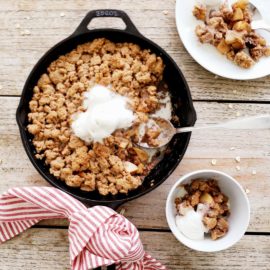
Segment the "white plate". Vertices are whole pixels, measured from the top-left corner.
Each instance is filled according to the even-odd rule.
[[[176,5],[176,10],[175,14],[176,18],[176,23],[179,35],[185,47],[192,57],[202,66],[209,71],[220,76],[227,78],[239,80],[247,80],[260,78],[265,76],[270,75],[270,57],[264,57],[259,60],[254,66],[249,69],[245,69],[241,68],[229,60],[223,55],[219,53],[215,47],[209,44],[204,44],[200,43],[195,33],[195,28],[198,24],[202,24],[202,22],[198,20],[193,16],[192,12],[193,8],[197,1],[195,0],[177,0]],[[263,30],[257,30],[267,41],[270,45],[270,33]]]

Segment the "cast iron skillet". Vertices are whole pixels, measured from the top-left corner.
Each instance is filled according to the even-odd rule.
[[[115,42],[131,42],[137,44],[142,48],[150,49],[153,52],[161,56],[166,66],[164,73],[164,79],[169,87],[171,98],[173,105],[173,114],[179,117],[181,126],[191,126],[195,124],[196,118],[196,113],[193,106],[189,89],[185,79],[173,59],[160,47],[140,34],[126,13],[119,10],[95,10],[89,12],[78,27],[73,34],[50,49],[37,63],[30,74],[25,84],[17,111],[16,116],[17,121],[20,131],[22,141],[27,154],[34,166],[39,172],[49,183],[76,198],[90,205],[106,205],[115,209],[123,203],[141,196],[149,192],[164,182],[173,171],[182,159],[188,145],[191,133],[180,134],[175,136],[167,148],[164,158],[154,167],[144,181],[142,186],[126,195],[122,194],[118,194],[115,196],[102,196],[97,192],[86,192],[73,188],[67,186],[63,181],[57,180],[54,176],[49,173],[49,168],[45,165],[43,161],[35,158],[35,149],[32,143],[32,136],[26,129],[28,122],[27,115],[29,111],[29,103],[33,94],[33,89],[41,75],[46,72],[48,66],[61,55],[68,53],[78,45],[91,41],[94,39],[103,37]],[[126,29],[122,30],[114,29],[98,29],[90,30],[87,28],[91,20],[96,17],[118,17],[122,19],[126,25]],[[174,125],[179,126],[177,122]]]

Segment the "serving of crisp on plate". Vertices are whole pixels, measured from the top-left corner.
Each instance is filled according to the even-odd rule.
[[[203,3],[203,1],[193,0],[178,0],[176,3],[176,23],[179,35],[185,47],[192,57],[202,66],[209,71],[222,77],[239,80],[248,80],[260,78],[270,74],[269,68],[270,62],[270,57],[262,57],[253,64],[248,66],[248,68],[244,68],[238,65],[227,57],[219,52],[212,44],[205,42],[206,43],[201,42],[195,32],[196,27],[200,26],[204,27],[205,23],[201,20],[196,19],[194,15],[194,7]],[[262,29],[254,31],[263,37],[268,45],[270,44],[270,33]],[[213,6],[208,9],[214,9],[218,10],[220,6]],[[257,14],[256,13],[251,17],[255,19]],[[232,4],[238,1],[230,1]],[[262,5],[258,6],[261,11]],[[246,50],[249,48],[243,48]]]

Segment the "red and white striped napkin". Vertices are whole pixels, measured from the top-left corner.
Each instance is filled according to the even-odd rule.
[[[116,270],[138,270],[142,269],[147,270],[165,270],[166,268],[149,255],[145,253],[136,227],[124,217],[106,206],[96,206],[88,209],[80,202],[69,195],[55,188],[49,187],[27,187],[23,188],[12,188],[0,197],[0,244],[26,230],[43,219],[60,218],[68,218],[70,222],[69,229],[69,245],[71,268],[74,270],[86,270],[95,268],[106,265],[116,264]]]

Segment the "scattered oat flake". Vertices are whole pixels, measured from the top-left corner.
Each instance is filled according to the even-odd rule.
[[[26,35],[30,35],[32,33],[28,30],[23,30],[23,32],[22,30],[20,34],[24,36]]]
[[[249,191],[251,190],[247,189],[245,190],[246,194],[249,194],[251,192]]]
[[[229,104],[228,106],[231,110],[233,108],[233,104]]]
[[[0,159],[0,165],[1,165],[3,161]]]
[[[2,84],[1,86],[0,84],[0,90],[4,89],[3,88]]]
[[[15,26],[16,29],[19,29],[21,27],[19,23],[18,22]]]
[[[235,147],[230,147],[231,152],[232,151],[235,150]]]
[[[256,175],[257,173],[255,169],[252,170],[252,175]]]
[[[28,30],[23,30],[22,32],[21,30],[21,35],[26,36],[26,35],[30,35],[32,33]]]
[[[238,112],[236,114],[237,117],[241,116],[241,114],[242,113]]]
[[[64,17],[65,15],[64,11],[63,13],[62,11],[60,14],[60,17]]]
[[[26,16],[25,19],[30,20],[30,17],[28,16]]]
[[[126,208],[122,208],[120,211],[120,214],[123,215],[124,215],[126,210],[124,209]]]
[[[240,171],[241,169],[241,167],[240,166],[236,166],[236,170]]]
[[[214,78],[217,79],[220,77],[217,75],[215,75]]]
[[[164,10],[163,13],[164,15],[168,15],[169,12],[166,10]]]
[[[211,163],[213,166],[217,164],[217,160],[216,159],[212,159]]]
[[[235,161],[239,163],[240,163],[241,159],[238,155],[236,158],[235,156]]]
[[[237,92],[237,90],[233,90],[233,93],[236,94]]]

